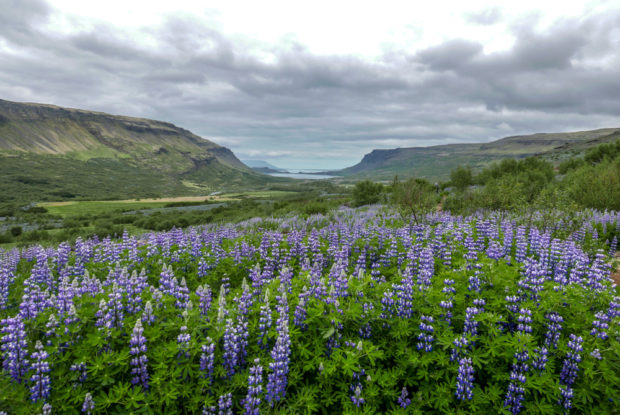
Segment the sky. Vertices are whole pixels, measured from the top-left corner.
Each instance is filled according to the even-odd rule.
[[[0,99],[43,103],[168,121],[233,150],[239,158],[264,160],[283,168],[335,169],[354,165],[372,149],[490,141],[512,135],[620,127],[620,3],[616,1],[432,1],[310,1],[166,1],[0,0]]]

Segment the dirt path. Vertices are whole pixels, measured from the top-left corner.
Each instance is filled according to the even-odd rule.
[[[614,257],[616,265],[616,270],[611,272],[610,278],[614,281],[617,286],[620,286],[620,252],[616,252],[615,256]]]

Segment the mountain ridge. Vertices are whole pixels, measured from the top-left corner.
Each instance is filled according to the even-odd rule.
[[[190,171],[193,165],[214,158],[223,164],[243,170],[248,168],[228,149],[169,122],[62,107],[48,104],[22,103],[0,100],[0,149],[7,151],[17,151],[72,156],[72,153],[87,158],[91,156],[135,156],[138,163],[141,157],[155,156],[172,151],[187,159],[185,166]]]
[[[376,180],[390,180],[396,175],[403,177],[422,177],[433,180],[446,180],[450,172],[459,165],[468,165],[475,169],[480,169],[492,162],[506,158],[519,158],[538,155],[555,160],[563,153],[575,154],[590,146],[620,138],[620,127],[559,133],[538,133],[505,137],[489,142],[450,144],[422,147],[411,147],[388,149],[375,149],[363,156],[360,162],[347,168],[328,172],[330,174],[352,179],[370,178]]]
[[[168,122],[57,106],[48,104],[24,103],[0,100],[0,187],[0,201],[17,199],[55,200],[74,197],[91,199],[144,197],[197,194],[230,188],[265,184],[269,178],[252,170],[241,162],[231,150]]]

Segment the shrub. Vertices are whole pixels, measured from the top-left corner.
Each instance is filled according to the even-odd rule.
[[[369,180],[365,180],[360,182],[356,183],[353,190],[353,201],[355,207],[366,205],[378,203],[380,201],[383,191],[383,184],[373,182]]]

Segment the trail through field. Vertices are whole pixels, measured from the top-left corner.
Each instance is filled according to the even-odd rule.
[[[616,267],[615,271],[612,271],[610,277],[614,282],[617,286],[620,286],[620,252],[616,252],[614,256]]]

